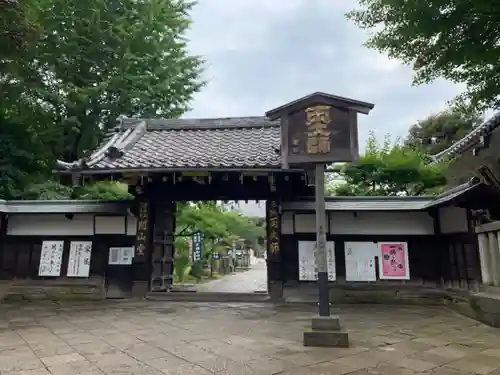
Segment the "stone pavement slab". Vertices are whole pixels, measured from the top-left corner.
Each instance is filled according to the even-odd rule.
[[[218,303],[195,303],[131,301],[127,302],[102,302],[61,306],[54,304],[0,305],[0,375],[124,375],[128,374],[145,375],[344,375],[470,375],[475,374],[500,375],[500,331],[458,315],[443,307],[395,306],[342,306],[334,309],[334,313],[339,315],[351,338],[351,348],[307,348],[302,345],[302,333],[314,311],[312,307],[294,305],[276,306],[270,304]]]

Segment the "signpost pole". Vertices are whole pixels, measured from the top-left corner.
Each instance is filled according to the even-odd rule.
[[[357,124],[357,113],[367,114],[375,106],[370,103],[323,93],[317,92],[266,112],[266,117],[272,121],[281,119],[281,143],[280,148],[282,168],[301,167],[308,170],[310,179],[309,186],[315,186],[316,242],[315,261],[317,270],[318,288],[318,314],[312,318],[312,325],[304,331],[304,346],[345,347],[349,346],[348,333],[341,329],[339,317],[330,315],[330,307],[328,269],[328,257],[326,237],[327,223],[325,210],[325,165],[335,162],[356,162],[359,158]]]
[[[326,246],[326,227],[325,198],[325,187],[324,164],[316,164],[314,172],[315,186],[315,200],[316,222],[316,262],[318,273],[319,308],[319,316],[324,317],[330,316],[330,304],[328,280],[327,255]]]

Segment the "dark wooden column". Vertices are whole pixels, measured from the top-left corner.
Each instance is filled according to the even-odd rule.
[[[153,237],[151,252],[151,276],[150,289],[152,292],[167,291],[172,287],[174,270],[174,253],[176,202],[160,197],[156,197],[154,201],[154,214]]]
[[[145,195],[136,197],[133,211],[137,212],[137,222],[135,248],[135,253],[132,265],[133,281],[132,294],[135,296],[145,296],[149,289],[150,276],[151,270],[150,261],[152,232],[152,228],[154,224],[153,219],[152,205]]]
[[[283,281],[281,245],[281,201],[276,197],[266,200],[266,218],[267,240],[267,262],[268,290],[272,299],[281,299],[283,295]]]
[[[8,219],[8,215],[5,213],[0,213],[0,275],[2,275],[4,270],[3,266],[4,252],[6,236]]]
[[[432,252],[429,255],[434,268],[433,272],[436,284],[439,287],[443,287],[444,283],[445,271],[445,254],[448,250],[448,244],[446,240],[442,234],[441,227],[440,217],[439,213],[439,209],[431,209],[429,214],[433,219],[433,223],[434,233],[433,240],[434,244],[430,247]]]

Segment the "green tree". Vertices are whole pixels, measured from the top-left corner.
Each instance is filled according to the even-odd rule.
[[[0,0],[0,71],[2,75],[5,74],[5,68],[12,59],[16,59],[34,45],[36,38],[38,27],[31,18],[32,12],[38,0]]]
[[[37,154],[42,154],[41,145],[34,141],[35,136],[30,128],[19,123],[7,115],[5,107],[0,107],[0,199],[14,199],[19,198],[27,185],[38,175],[40,171],[46,168],[46,165]]]
[[[47,181],[43,182],[39,182],[35,183],[27,184],[27,188],[22,192],[21,192],[17,198],[20,198],[24,200],[68,200],[73,198],[73,188],[70,186],[63,185],[56,181]]]
[[[455,111],[448,109],[448,110],[435,114],[429,116],[410,127],[408,136],[405,140],[405,145],[414,149],[419,150],[429,155],[434,155],[446,149],[469,133],[471,130],[482,122],[482,117],[477,112],[471,111],[467,113]]]
[[[44,113],[44,108],[23,95],[23,88],[18,75],[23,57],[35,48],[39,27],[34,21],[32,16],[37,0],[0,0],[0,149],[0,199],[13,199],[18,198],[32,180],[38,179],[40,174],[50,170],[49,166],[53,160],[45,148],[40,138],[39,125],[45,122]]]
[[[91,0],[87,1],[67,0],[40,0],[32,12],[35,22],[41,26],[42,33],[38,38],[35,48],[28,49],[16,64],[22,68],[17,70],[17,80],[24,88],[23,95],[46,109],[50,113],[51,121],[44,142],[54,155],[68,161],[77,159],[96,146],[103,130],[115,125],[118,115],[149,117],[178,117],[184,113],[193,94],[201,88],[203,83],[199,77],[202,61],[197,57],[188,54],[184,35],[190,25],[188,14],[194,3],[183,0],[157,0],[147,1],[125,0]]]
[[[178,117],[186,110],[188,101],[203,85],[200,76],[202,60],[198,57],[188,55],[185,34],[191,22],[188,13],[194,4],[187,0],[160,0],[146,1],[124,0],[92,0],[84,2],[73,0],[0,0],[0,145],[0,198],[63,197],[67,193],[51,182],[47,183],[55,158],[71,161],[83,156],[101,140],[101,133],[115,125],[115,119],[120,115],[150,117]],[[102,195],[97,186],[89,190],[72,192],[73,196],[80,193],[89,198]],[[54,195],[46,188],[50,186],[55,188]]]
[[[100,181],[92,184],[86,185],[79,187],[75,187],[73,193],[73,197],[77,199],[88,200],[130,200],[134,198],[128,191],[128,187],[126,184],[114,181]]]
[[[434,1],[410,0],[405,1],[395,0],[359,0],[360,7],[350,12],[347,16],[363,29],[370,29],[374,31],[367,43],[368,46],[413,66],[416,73],[414,84],[428,83],[440,77],[459,83],[466,83],[467,91],[456,99],[458,104],[469,103],[478,110],[500,105],[500,45],[499,40],[500,2],[490,0],[463,0],[459,1],[449,0]]]
[[[418,151],[410,149],[398,144],[391,144],[390,139],[386,138],[382,147],[378,144],[373,134],[371,134],[368,141],[366,151],[356,166],[348,164],[344,166],[339,174],[346,182],[332,188],[334,195],[355,196],[386,196],[409,195],[420,195],[434,193],[446,184],[446,180],[444,176],[444,166],[439,164],[432,164],[425,155]]]
[[[188,238],[183,236],[177,237],[176,235],[175,242],[174,270],[175,277],[177,281],[181,283],[184,281],[190,262],[188,243]]]

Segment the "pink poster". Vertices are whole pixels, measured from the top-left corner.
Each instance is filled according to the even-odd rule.
[[[407,274],[406,264],[405,243],[398,243],[396,244],[381,244],[382,266],[382,271],[384,276],[391,277],[405,277]]]

